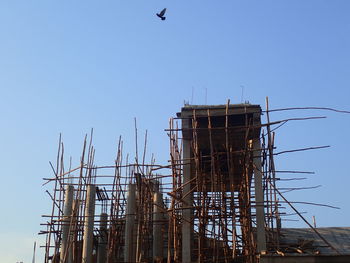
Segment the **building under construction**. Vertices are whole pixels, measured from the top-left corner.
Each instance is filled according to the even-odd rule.
[[[48,193],[52,201],[52,209],[42,225],[46,228],[40,233],[46,235],[45,254],[45,263],[82,263],[151,262],[240,262],[245,263],[266,262],[350,262],[350,228],[317,228],[310,224],[283,195],[276,185],[276,172],[274,162],[274,127],[290,120],[270,122],[268,107],[264,112],[259,105],[243,104],[224,105],[186,105],[169,123],[169,127],[166,131],[169,137],[170,152],[168,164],[145,163],[145,149],[136,152],[136,158],[130,161],[128,155],[123,155],[123,144],[120,139],[114,165],[100,167],[94,163],[94,146],[85,138],[80,165],[66,169],[63,160],[63,145],[60,141],[54,177],[44,179],[53,186],[53,191]],[[283,215],[280,211],[282,206],[289,206],[309,227],[302,229],[283,228],[280,221]],[[263,113],[266,121],[261,121]]]

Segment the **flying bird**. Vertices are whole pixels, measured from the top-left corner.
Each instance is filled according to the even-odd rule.
[[[165,15],[166,9],[165,7],[160,13],[156,13],[156,15],[160,18],[162,19],[160,20],[164,20],[167,18],[163,15]]]

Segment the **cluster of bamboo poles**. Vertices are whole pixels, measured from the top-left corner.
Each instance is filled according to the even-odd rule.
[[[242,260],[246,262],[255,262],[256,248],[256,241],[254,235],[254,228],[256,221],[254,186],[254,180],[251,175],[254,168],[253,157],[257,154],[262,161],[265,174],[264,178],[265,206],[267,210],[265,221],[271,233],[275,233],[276,223],[279,219],[278,204],[274,190],[266,181],[271,181],[275,187],[274,169],[272,155],[273,146],[271,137],[267,138],[268,146],[262,145],[262,152],[254,152],[251,142],[251,134],[253,129],[260,129],[261,125],[253,122],[246,113],[243,126],[231,126],[228,112],[229,106],[228,102],[224,116],[224,127],[214,127],[212,123],[216,117],[211,115],[211,110],[207,108],[207,116],[198,116],[194,108],[190,118],[184,119],[188,124],[179,129],[176,120],[172,119],[168,130],[170,139],[171,159],[173,171],[173,189],[171,193],[172,199],[170,208],[172,221],[169,225],[169,241],[168,245],[172,247],[174,252],[170,256],[172,262],[181,262],[180,256],[183,252],[180,241],[181,235],[181,228],[187,219],[183,215],[184,207],[191,210],[192,215],[190,219],[193,233],[192,238],[191,261],[204,262],[231,262],[235,260]],[[180,136],[179,131],[183,133],[187,128],[187,142],[190,146],[192,153],[189,158],[184,158],[182,146],[184,138]],[[186,164],[190,166],[191,179],[185,183],[183,172],[186,168]],[[238,162],[240,167],[239,178],[234,178],[235,169]],[[242,135],[243,140],[238,142],[239,146],[234,145],[236,139],[232,136]],[[203,143],[204,139],[209,146],[209,151],[203,150]],[[269,242],[274,243],[279,239],[272,235]],[[188,199],[184,201],[189,194],[193,197]],[[218,141],[224,145],[218,145]]]
[[[270,122],[268,105],[266,111],[266,123],[254,122],[251,114],[258,114],[260,119],[261,111],[243,113],[243,123],[235,124],[229,113],[230,105],[228,101],[222,119],[222,126],[215,124],[217,117],[209,107],[206,111],[206,116],[198,116],[194,108],[190,118],[172,118],[167,132],[170,140],[170,159],[168,165],[156,165],[152,157],[150,164],[145,163],[147,134],[145,140],[142,162],[138,160],[137,131],[135,122],[136,140],[136,159],[131,163],[123,154],[123,142],[119,140],[115,162],[112,166],[98,166],[94,164],[95,151],[92,145],[92,134],[88,143],[87,136],[84,141],[80,164],[75,168],[65,169],[63,144],[60,137],[56,163],[56,167],[52,166],[54,178],[45,178],[46,183],[53,183],[53,191],[48,193],[52,201],[51,213],[43,216],[46,220],[42,225],[47,228],[40,233],[46,235],[45,254],[45,263],[54,262],[66,263],[158,262],[186,262],[185,255],[189,249],[191,262],[242,262],[253,263],[257,261],[259,214],[262,210],[262,225],[264,236],[263,249],[271,252],[279,250],[279,232],[283,215],[280,211],[285,204],[292,205],[277,188],[277,173],[297,173],[297,171],[276,171],[273,157],[286,152],[274,153],[274,129],[288,121],[323,118],[315,117],[286,119],[281,121]],[[89,223],[92,229],[90,250],[84,254],[84,250]],[[88,197],[91,192],[90,186],[94,187],[93,198],[94,210],[88,215],[90,207]],[[289,152],[313,149],[323,147],[312,147],[287,151]],[[259,183],[261,187],[262,201],[258,201]],[[72,204],[68,205],[69,191],[71,191]],[[90,252],[90,257],[86,260],[86,254]],[[257,174],[262,176],[258,182]],[[185,240],[189,237],[189,243]]]
[[[169,171],[169,167],[155,165],[153,159],[150,164],[139,164],[136,158],[134,163],[129,163],[128,156],[123,158],[123,144],[120,138],[114,165],[106,166],[95,166],[94,161],[95,150],[92,144],[92,134],[89,143],[85,137],[80,165],[75,168],[69,167],[68,171],[65,170],[64,161],[64,148],[60,137],[58,151],[56,168],[50,163],[54,173],[54,178],[44,178],[45,184],[54,183],[52,192],[46,191],[52,200],[52,209],[50,214],[43,216],[47,222],[40,224],[47,228],[39,233],[46,235],[45,254],[45,262],[65,262],[69,263],[92,262],[106,263],[111,262],[124,262],[125,252],[125,221],[128,216],[127,205],[128,191],[132,185],[137,193],[136,199],[135,210],[132,215],[134,219],[134,231],[136,237],[133,241],[136,250],[135,262],[144,262],[152,259],[152,249],[151,245],[153,216],[154,212],[153,203],[154,192],[160,192],[171,188],[171,183],[159,185],[162,179],[171,178],[171,174],[165,175],[157,174],[163,169]],[[93,223],[92,246],[89,259],[84,258],[84,233],[90,217],[93,217]],[[94,187],[94,210],[90,215],[86,214],[89,209],[88,197],[90,185]],[[66,202],[69,197],[72,201],[71,206]],[[68,205],[70,210],[69,214],[66,213]],[[101,247],[104,252],[99,254]],[[165,212],[165,203],[162,207]],[[71,197],[68,192],[72,192]]]

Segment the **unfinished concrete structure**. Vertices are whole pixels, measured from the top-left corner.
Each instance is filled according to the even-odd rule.
[[[182,262],[207,261],[224,262],[227,257],[233,259],[243,256],[246,262],[252,262],[256,251],[266,251],[265,219],[263,206],[264,202],[262,183],[260,135],[261,123],[260,119],[261,109],[258,105],[223,105],[219,106],[192,106],[184,107],[178,116],[182,121],[183,149],[184,153],[183,186],[182,237]],[[256,222],[256,235],[253,234],[253,222]],[[198,233],[195,239],[194,230]],[[224,224],[220,221],[224,220]]]
[[[135,162],[131,163],[123,155],[122,141],[119,142],[115,164],[108,166],[98,166],[94,164],[94,147],[85,140],[80,165],[65,172],[62,145],[60,140],[55,176],[44,180],[54,183],[53,192],[49,194],[53,202],[51,214],[43,216],[48,219],[44,225],[48,228],[40,233],[46,234],[45,263],[67,263],[162,262],[243,262],[247,263],[264,262],[325,262],[326,256],[331,257],[333,262],[349,262],[350,245],[339,246],[350,234],[346,228],[336,230],[345,238],[341,243],[330,237],[333,229],[319,230],[312,227],[300,231],[282,228],[280,207],[289,203],[276,186],[276,173],[274,163],[274,135],[269,126],[283,123],[289,120],[269,122],[269,110],[265,111],[267,119],[266,123],[261,122],[262,110],[259,105],[243,104],[225,105],[185,105],[175,118],[171,119],[168,133],[170,141],[170,153],[169,164],[157,165],[152,161],[146,165],[144,155],[141,162],[136,152]]]

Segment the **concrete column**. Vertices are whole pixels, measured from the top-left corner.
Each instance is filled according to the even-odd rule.
[[[191,190],[191,184],[187,183],[191,180],[191,167],[190,163],[191,153],[191,141],[183,139],[183,162],[187,164],[183,164],[183,185],[184,183],[183,191],[183,195],[186,196],[183,200],[183,204],[184,209],[182,211],[183,222],[182,225],[182,263],[190,263],[191,261],[192,246],[193,234],[193,209],[188,207],[193,207],[193,194],[188,194]],[[182,119],[182,128],[191,128],[191,119]]]
[[[162,228],[163,210],[162,212],[163,205],[162,194],[159,192],[155,192],[153,196],[153,258],[154,262],[162,262],[163,260],[163,243]]]
[[[135,235],[135,230],[136,208],[136,185],[134,184],[129,184],[128,188],[127,201],[126,217],[125,230],[125,237],[124,262],[135,262],[136,255],[136,251],[135,242],[136,242]]]
[[[259,253],[266,250],[266,242],[265,225],[264,202],[264,198],[262,182],[262,175],[261,148],[260,139],[253,139],[253,148],[254,176],[255,194],[256,208],[256,212],[257,234],[257,252]]]
[[[96,186],[92,185],[88,185],[87,188],[86,200],[85,209],[85,218],[84,231],[83,242],[82,259],[82,263],[92,263],[93,241],[93,232],[94,222],[95,206]]]
[[[74,187],[71,185],[67,185],[65,190],[64,211],[63,210],[62,235],[61,247],[60,256],[60,263],[71,263],[70,259],[72,255],[71,255],[69,247],[71,248],[71,246],[69,243],[69,233],[71,220],[73,199]]]
[[[106,263],[107,253],[107,231],[108,215],[105,213],[101,213],[100,218],[100,235],[98,245],[97,259],[97,263]]]
[[[81,259],[81,252],[80,255],[76,255],[77,251],[76,247],[77,245],[75,241],[76,233],[77,229],[76,226],[77,228],[76,222],[77,224],[77,216],[79,213],[79,207],[80,201],[76,199],[74,199],[73,202],[72,215],[73,219],[71,220],[72,224],[71,227],[70,236],[69,238],[72,242],[68,249],[69,253],[68,254],[68,259],[67,263],[72,263],[77,261],[76,257]]]

